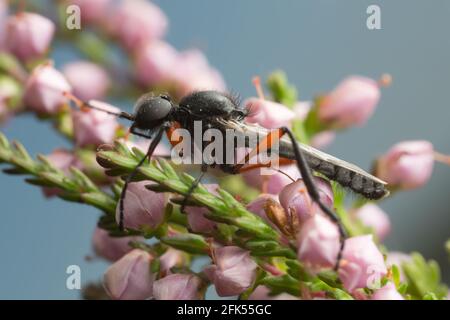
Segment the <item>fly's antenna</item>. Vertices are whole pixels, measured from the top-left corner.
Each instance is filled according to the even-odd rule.
[[[133,115],[123,111],[119,112],[116,112],[92,105],[91,103],[84,101],[76,97],[76,96],[69,92],[66,91],[62,94],[66,97],[71,101],[73,101],[77,107],[81,110],[91,109],[103,112],[117,117],[126,119],[131,121],[135,121],[135,117]]]

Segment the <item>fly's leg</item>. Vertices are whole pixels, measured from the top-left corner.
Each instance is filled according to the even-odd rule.
[[[124,201],[126,196],[126,192],[129,184],[137,173],[140,166],[144,163],[146,159],[151,157],[154,151],[161,140],[163,134],[167,128],[168,124],[164,124],[159,130],[155,138],[151,143],[146,154],[139,162],[133,170],[127,177],[119,199],[119,228],[122,232],[124,229]]]
[[[196,187],[200,184],[201,180],[207,171],[207,166],[203,164],[202,164],[201,168],[201,172],[200,174],[195,180],[189,188],[187,193],[181,205],[180,210],[183,213],[185,213],[185,208],[192,194],[195,190]]]

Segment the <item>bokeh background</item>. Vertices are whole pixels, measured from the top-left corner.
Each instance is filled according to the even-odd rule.
[[[245,97],[255,94],[250,79],[255,75],[265,76],[275,69],[283,69],[298,88],[302,100],[310,100],[315,94],[332,89],[341,79],[353,73],[377,78],[386,71],[393,76],[393,84],[382,91],[382,98],[375,115],[365,127],[352,129],[340,135],[326,151],[368,169],[376,155],[382,153],[399,140],[414,139],[428,139],[441,152],[450,154],[449,124],[450,114],[449,94],[450,90],[450,43],[448,18],[450,14],[450,0],[423,1],[419,0],[376,1],[350,0],[281,0],[212,1],[204,0],[155,1],[168,15],[171,25],[167,40],[179,49],[198,47],[204,51],[212,64],[222,72],[229,88]],[[100,278],[107,265],[99,260],[87,262],[84,257],[91,254],[90,238],[99,214],[95,209],[54,199],[46,201],[38,188],[26,184],[19,178],[0,174],[0,299],[78,299],[81,292],[66,290],[67,265],[75,264],[81,267],[83,284]],[[381,206],[390,216],[394,229],[385,244],[391,249],[409,252],[415,250],[439,262],[446,282],[450,282],[449,262],[443,244],[450,235],[450,168],[437,164],[430,182],[423,188],[409,192],[404,192],[382,202]],[[29,115],[14,119],[2,130],[8,137],[22,141],[32,154],[51,152],[55,147],[65,145],[65,141],[55,135],[47,124],[39,123]],[[369,31],[366,27],[366,9],[371,3],[381,6],[382,30]],[[72,49],[61,47],[51,53],[57,67],[74,58]],[[130,109],[131,105],[121,103],[121,107]]]

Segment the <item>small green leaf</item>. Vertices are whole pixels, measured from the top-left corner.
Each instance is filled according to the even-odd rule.
[[[162,237],[160,240],[164,243],[176,249],[182,250],[192,254],[203,254],[207,253],[209,249],[209,245],[202,236],[194,234],[178,234],[178,235]]]

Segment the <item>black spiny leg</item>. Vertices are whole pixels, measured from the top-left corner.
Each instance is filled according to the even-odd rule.
[[[320,200],[320,196],[313,179],[313,174],[312,176],[311,170],[300,149],[294,136],[290,130],[285,127],[281,128],[283,134],[287,134],[292,142],[294,152],[296,159],[297,164],[309,195],[313,201],[317,203],[321,210],[333,221],[337,224],[339,230],[341,243],[340,248],[338,255],[336,264],[334,269],[337,270],[341,259],[344,248],[345,240],[347,235],[339,218],[333,211]]]
[[[185,213],[185,208],[191,196],[195,189],[199,184],[200,182],[207,170],[207,166],[204,164],[202,164],[201,168],[201,172],[199,176],[197,177],[188,190],[188,191],[181,205],[180,211],[182,212],[180,213]]]
[[[122,190],[119,201],[119,208],[120,212],[119,219],[119,228],[122,232],[124,229],[124,202],[128,185],[132,180],[138,171],[139,167],[144,163],[146,159],[151,157],[154,151],[161,140],[164,133],[167,127],[166,123],[159,129],[155,138],[151,143],[148,150],[146,154],[139,162],[133,170],[128,176],[125,181],[125,184]]]

